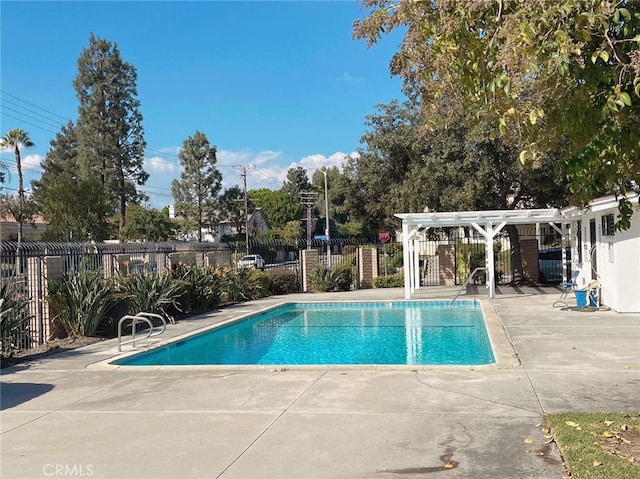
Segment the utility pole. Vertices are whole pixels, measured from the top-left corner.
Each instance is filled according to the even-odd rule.
[[[245,239],[246,241],[245,254],[249,255],[249,243],[248,220],[248,208],[247,185],[247,172],[255,167],[252,165],[244,166],[246,165],[236,165],[232,167],[240,171],[241,171],[240,175],[243,180],[244,192],[244,205],[245,227]]]
[[[307,249],[311,249],[311,215],[312,209],[316,203],[317,192],[304,191],[300,193],[302,205],[306,208],[307,234]]]

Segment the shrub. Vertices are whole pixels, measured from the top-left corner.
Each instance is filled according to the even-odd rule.
[[[127,312],[134,315],[140,312],[145,312],[163,315],[174,323],[174,313],[183,311],[179,300],[184,295],[187,287],[185,282],[174,279],[170,273],[158,273],[141,270],[125,277],[119,277],[117,287],[117,296],[127,301]]]
[[[374,288],[387,288],[404,287],[404,275],[390,275],[388,276],[379,276],[373,279],[373,284]]]
[[[347,291],[351,289],[353,274],[353,268],[349,263],[339,265],[333,268],[329,268],[322,263],[318,263],[311,272],[309,282],[312,289],[322,292],[333,291]]]
[[[335,267],[332,270],[333,279],[334,283],[334,289],[340,291],[350,291],[354,275],[354,271],[352,266],[347,264],[343,264]]]
[[[191,266],[180,266],[173,271],[172,277],[183,285],[183,293],[179,301],[182,312],[186,313],[195,312],[207,311],[215,309],[220,305],[222,292],[221,291],[221,282],[216,269],[209,267],[200,268]]]
[[[23,326],[30,318],[28,310],[28,299],[19,293],[14,283],[8,282],[0,286],[0,355],[9,357],[12,353],[16,343],[15,339],[22,331]]]
[[[236,269],[226,269],[219,271],[220,282],[223,302],[228,303],[253,300],[257,298],[251,280],[252,269],[248,268],[238,268]]]
[[[82,270],[70,275],[66,275],[61,283],[49,280],[47,300],[58,313],[56,318],[64,329],[67,335],[74,337],[94,335],[100,322],[108,318],[108,313],[114,301],[114,297],[111,289],[99,270]]]
[[[317,263],[309,275],[309,285],[314,291],[325,292],[334,290],[335,286],[335,281],[331,270],[322,263]]]
[[[253,269],[251,272],[250,279],[252,290],[255,296],[259,298],[269,296],[271,289],[272,280],[270,275],[263,271]]]
[[[271,293],[275,295],[279,295],[299,292],[300,289],[297,272],[287,269],[273,269],[266,272],[271,277]]]

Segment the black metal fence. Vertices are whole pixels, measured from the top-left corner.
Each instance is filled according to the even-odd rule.
[[[245,253],[262,255],[266,270],[284,268],[295,271],[301,285],[301,250],[317,248],[321,262],[331,267],[346,261],[357,261],[356,248],[367,241],[359,239],[337,239],[330,242],[315,240],[311,242],[276,240],[224,243],[175,242],[157,243],[84,243],[0,242],[0,285],[11,283],[21,296],[29,301],[30,320],[21,333],[16,336],[14,343],[20,349],[42,344],[47,340],[46,287],[52,273],[51,260],[57,258],[55,276],[59,278],[66,274],[85,269],[100,269],[107,278],[115,274],[128,274],[141,270],[162,272],[181,264],[218,267],[235,267]]]

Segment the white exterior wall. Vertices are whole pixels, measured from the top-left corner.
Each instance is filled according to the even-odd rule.
[[[638,208],[638,198],[633,199],[634,209],[630,229],[625,231],[617,231],[611,236],[602,234],[602,217],[611,214],[617,217],[617,202],[612,198],[592,201],[590,210],[584,211],[576,219],[582,220],[582,264],[577,263],[577,255],[573,252],[572,260],[575,266],[582,270],[577,282],[579,287],[585,286],[592,280],[599,280],[601,284],[601,303],[618,312],[640,312],[640,212]],[[592,268],[592,260],[590,230],[590,223],[591,219],[595,219],[595,258],[597,275]]]

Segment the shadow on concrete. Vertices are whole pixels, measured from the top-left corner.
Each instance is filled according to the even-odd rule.
[[[50,384],[32,383],[4,383],[0,383],[0,410],[6,410],[44,394],[52,390],[54,386]]]

